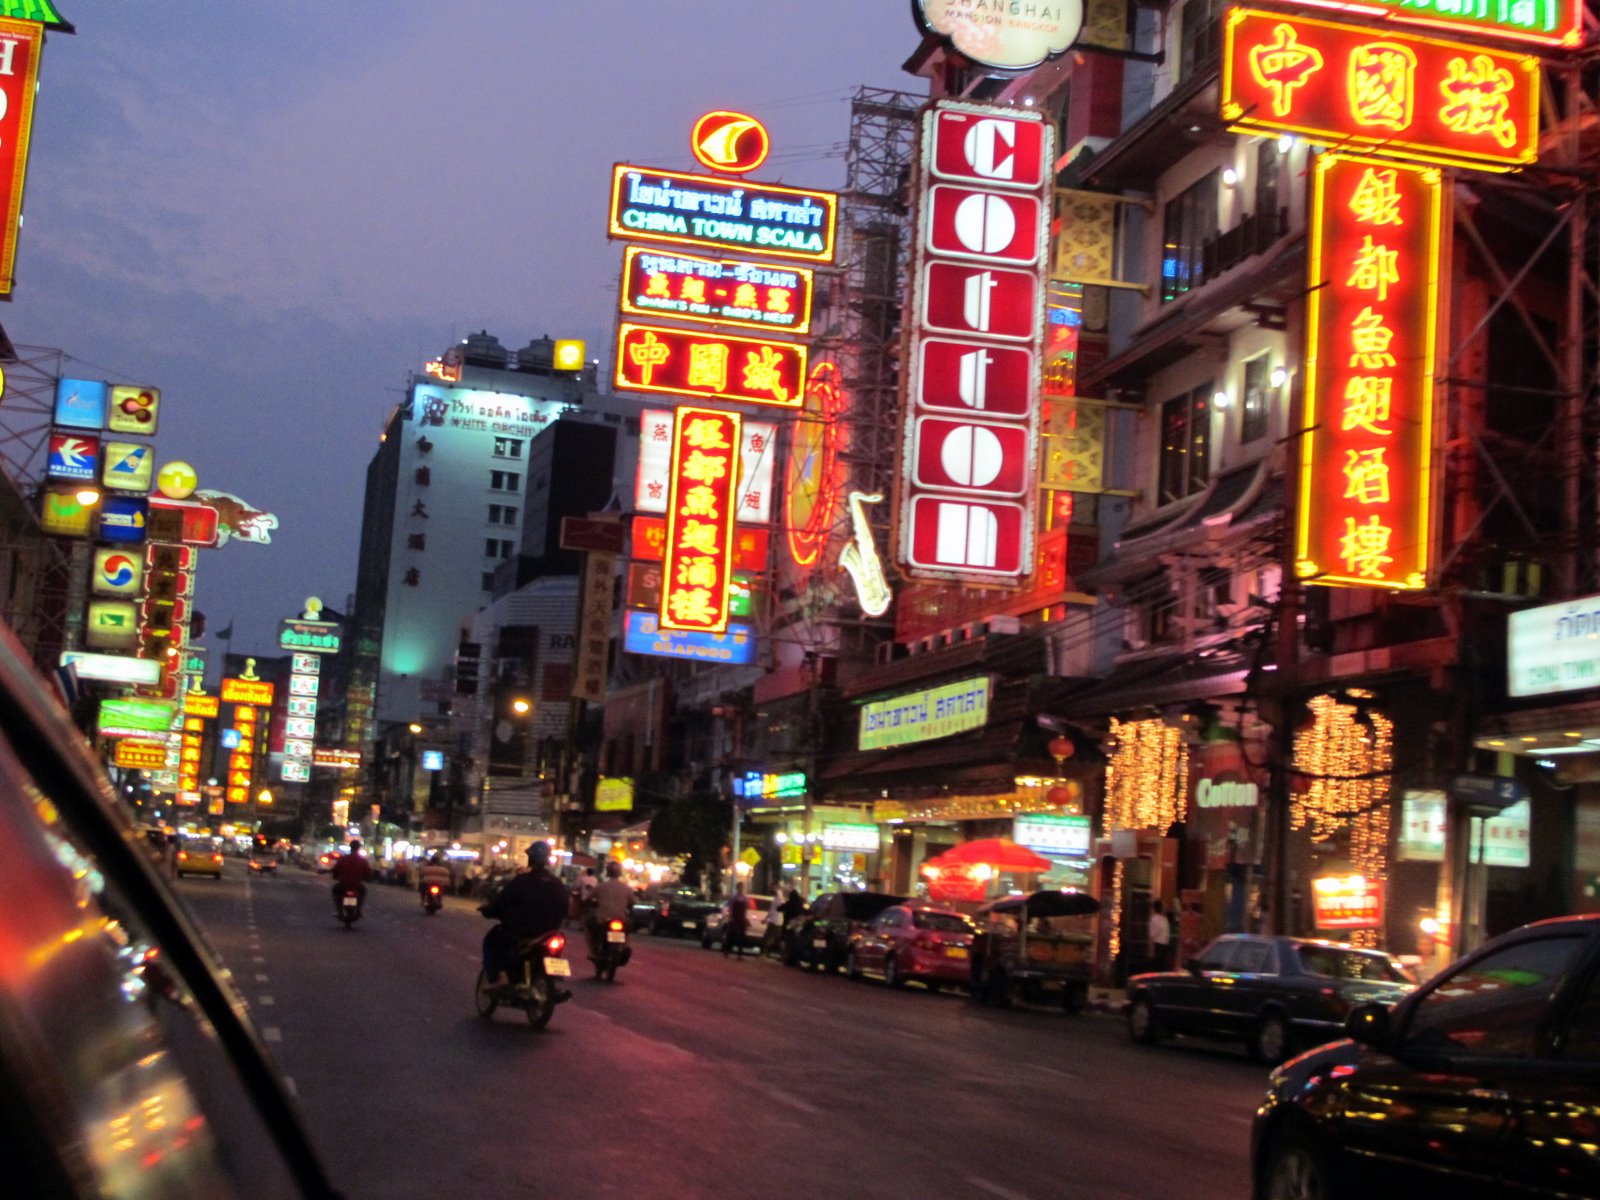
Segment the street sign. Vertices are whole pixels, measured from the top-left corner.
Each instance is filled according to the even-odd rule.
[[[562,550],[618,554],[623,552],[625,541],[625,527],[620,519],[614,520],[562,517],[560,532],[560,546]]]
[[[1529,793],[1524,785],[1512,778],[1463,774],[1455,777],[1451,785],[1450,794],[1456,800],[1472,808],[1497,813],[1529,799]]]

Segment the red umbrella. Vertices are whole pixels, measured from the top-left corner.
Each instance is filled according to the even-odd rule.
[[[1047,871],[1051,865],[1048,859],[1008,839],[990,838],[976,840],[960,844],[929,861],[932,865],[987,864],[999,871],[1018,873]]]

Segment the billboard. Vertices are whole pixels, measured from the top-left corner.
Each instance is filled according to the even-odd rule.
[[[1242,8],[1229,9],[1224,23],[1221,111],[1231,130],[1247,133],[1292,133],[1354,151],[1374,150],[1415,160],[1509,171],[1537,159],[1541,68],[1536,56],[1362,26]]]
[[[786,466],[784,504],[785,530],[791,559],[800,568],[816,564],[831,534],[834,512],[842,480],[838,460],[843,423],[840,419],[847,406],[838,365],[830,360],[816,363],[807,382],[800,416],[791,429],[790,451]]]
[[[1008,71],[1025,70],[1062,54],[1076,42],[1084,25],[1085,0],[1059,0],[1055,3],[987,3],[971,0],[913,0],[913,11],[921,30],[945,36],[960,54],[977,63]]]
[[[52,431],[49,436],[45,475],[47,479],[94,483],[98,474],[100,459],[100,442],[98,438],[70,432]]]
[[[829,263],[834,258],[837,196],[829,192],[796,189],[738,179],[709,177],[621,164],[614,166],[609,232],[612,237],[700,246]]]
[[[747,625],[732,622],[720,634],[663,630],[655,613],[631,611],[624,614],[624,650],[629,653],[687,659],[733,665],[742,665],[752,663],[755,657],[755,640],[753,628]]]
[[[959,102],[941,102],[924,112],[918,173],[918,249],[908,313],[912,329],[902,414],[902,452],[896,501],[897,556],[906,576],[947,582],[1019,584],[1033,569],[1040,379],[1044,329],[1044,285],[1054,133],[1037,113]]]
[[[665,316],[682,320],[804,335],[810,328],[814,272],[804,267],[708,258],[685,253],[630,246],[624,249],[621,309],[626,315]]]
[[[109,399],[105,426],[113,432],[153,437],[157,432],[160,402],[160,389],[129,385],[114,385],[109,387]]]
[[[95,431],[102,430],[105,426],[108,386],[105,382],[62,377],[57,383],[53,416],[53,423],[57,426]]]
[[[860,711],[858,745],[861,750],[884,748],[940,738],[983,727],[987,723],[990,692],[990,678],[983,676],[865,704]]]
[[[1434,371],[1443,186],[1440,170],[1325,152],[1314,163],[1310,240],[1305,405],[1295,559],[1298,576],[1322,584],[1414,589],[1425,586],[1429,560]]]
[[[623,390],[687,396],[738,403],[794,408],[800,405],[807,373],[807,347],[795,343],[623,322],[619,327],[614,385]]]
[[[737,456],[741,442],[741,415],[685,406],[677,410],[674,430],[660,616],[661,629],[717,633],[727,627],[733,556],[735,489],[738,475]]]
[[[735,528],[733,551],[733,568],[735,572],[756,574],[766,570],[770,541],[769,530],[759,526],[742,525]],[[631,526],[631,547],[633,558],[646,562],[660,562],[663,558],[666,539],[666,522],[662,517],[640,515],[633,518]]]
[[[1589,596],[1511,613],[1508,618],[1507,647],[1508,692],[1511,697],[1527,697],[1600,687],[1600,596]]]
[[[743,522],[765,524],[770,520],[774,468],[776,427],[773,423],[746,419],[742,425],[739,479],[736,490],[736,519]],[[641,414],[639,460],[636,481],[635,511],[643,513],[666,513],[671,470],[671,455],[674,410],[646,410]]]
[[[35,22],[0,19],[0,220],[5,221],[0,234],[0,296],[9,296],[13,289],[17,235],[21,225],[21,211],[40,54],[44,38],[44,26]]]

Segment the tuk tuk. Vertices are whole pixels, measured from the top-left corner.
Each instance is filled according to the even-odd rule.
[[[970,962],[972,997],[982,1002],[1004,1006],[1018,1000],[1036,1005],[1057,1001],[1070,1013],[1080,1012],[1087,1004],[1093,953],[1092,918],[1101,908],[1094,896],[1077,891],[1047,890],[995,900],[980,907],[975,918],[980,930],[974,940]]]

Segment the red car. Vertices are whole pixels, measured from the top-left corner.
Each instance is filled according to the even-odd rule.
[[[881,973],[889,987],[898,987],[913,979],[921,982],[932,992],[943,984],[964,985],[969,979],[971,947],[976,928],[964,914],[950,910],[903,904],[887,908],[873,920],[867,928],[852,935],[847,954],[846,970],[851,979],[858,979],[867,971]]]

